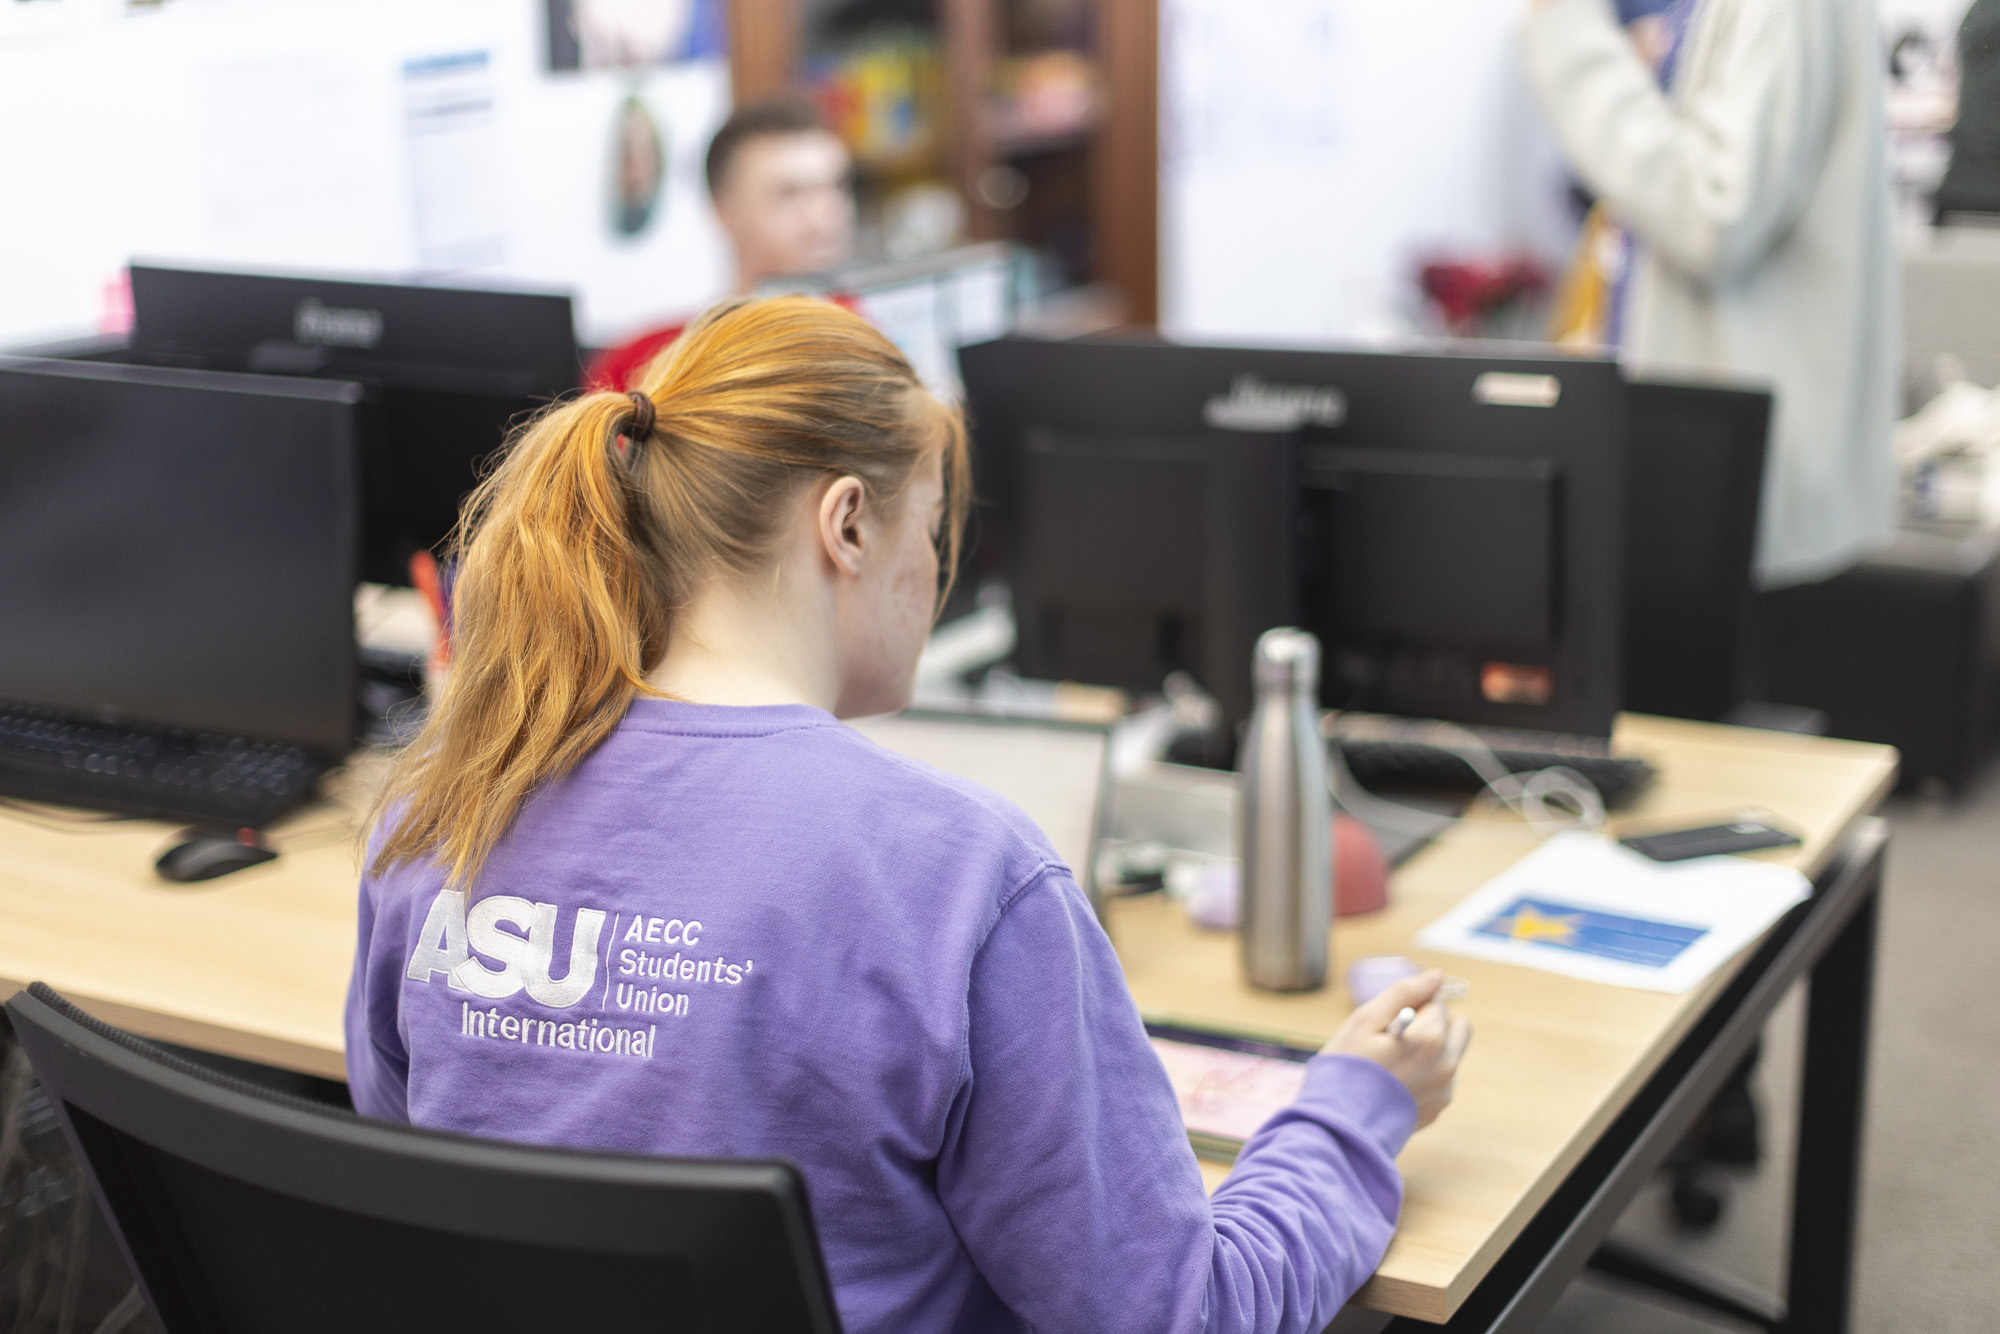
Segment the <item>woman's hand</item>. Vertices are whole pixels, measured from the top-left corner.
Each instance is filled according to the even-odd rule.
[[[1454,1017],[1439,992],[1445,979],[1440,971],[1432,970],[1396,983],[1352,1013],[1323,1048],[1323,1052],[1358,1055],[1382,1065],[1410,1091],[1418,1108],[1417,1128],[1428,1126],[1451,1101],[1455,1072],[1472,1035],[1469,1022],[1461,1016]],[[1417,1013],[1398,1036],[1388,1031],[1398,1014],[1406,1007]]]

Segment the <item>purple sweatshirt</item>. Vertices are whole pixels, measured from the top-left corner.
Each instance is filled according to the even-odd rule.
[[[444,889],[437,869],[407,865],[361,882],[359,943],[347,1011],[347,1061],[355,1106],[366,1115],[518,1142],[682,1156],[786,1156],[801,1165],[842,1319],[848,1331],[1318,1331],[1381,1260],[1401,1203],[1395,1158],[1415,1123],[1413,1099],[1382,1067],[1356,1057],[1316,1056],[1299,1100],[1251,1139],[1230,1179],[1208,1199],[1167,1079],[1148,1042],[1112,949],[1070,872],[1023,813],[992,793],[893,754],[810,706],[719,707],[640,699],[607,742],[527,804],[467,895]]]

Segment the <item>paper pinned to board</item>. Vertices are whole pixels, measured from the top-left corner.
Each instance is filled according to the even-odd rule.
[[[1420,933],[1417,944],[1425,948],[1540,969],[1592,981],[1665,992],[1682,992],[1705,979],[1811,893],[1809,880],[1793,868],[1728,855],[1665,864],[1655,862],[1598,836],[1572,831],[1557,836],[1479,889]]]

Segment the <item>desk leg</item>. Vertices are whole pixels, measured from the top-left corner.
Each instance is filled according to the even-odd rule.
[[[1848,1330],[1857,1213],[1862,1123],[1882,859],[1877,853],[1865,898],[1810,974],[1794,1185],[1786,1329],[1793,1334],[1844,1334]]]

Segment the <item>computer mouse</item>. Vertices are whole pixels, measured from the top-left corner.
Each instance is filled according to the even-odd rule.
[[[156,861],[155,870],[162,878],[177,882],[191,882],[211,879],[277,858],[277,852],[263,844],[256,831],[245,828],[232,835],[188,829],[184,840],[167,849]]]

